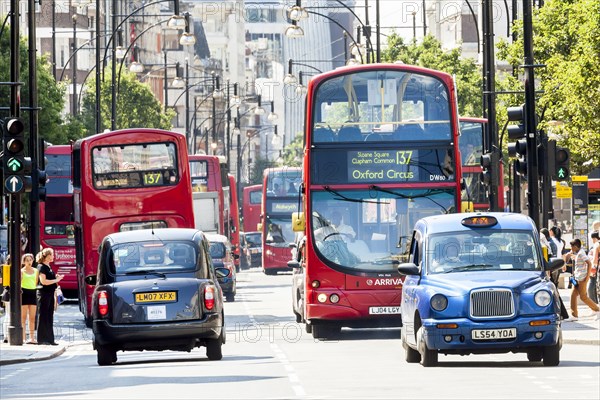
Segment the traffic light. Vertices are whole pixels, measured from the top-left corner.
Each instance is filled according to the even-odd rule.
[[[33,190],[37,192],[37,196],[39,200],[44,201],[46,197],[46,190],[45,186],[48,179],[47,174],[45,170],[47,162],[45,155],[45,151],[52,143],[47,142],[40,138],[39,140],[40,158],[38,164],[39,164],[39,168],[35,170],[32,179],[36,185],[36,189]]]
[[[567,180],[570,176],[570,153],[569,149],[557,146],[555,152],[554,159],[555,163],[555,167],[553,171],[553,178],[558,181],[563,181]]]
[[[24,132],[24,123],[18,118],[10,117],[5,119],[2,125],[3,137],[3,176],[4,174],[3,188],[9,193],[13,194],[31,190],[31,177],[25,175],[31,172],[31,159],[24,156],[25,145]]]
[[[514,166],[517,173],[522,176],[527,176],[527,139],[520,139],[515,142],[508,143],[508,153],[509,157],[517,158],[514,163]]]
[[[499,168],[500,160],[497,152],[489,152],[482,155],[480,161],[482,171],[480,175],[480,179],[483,184],[490,186],[498,186],[498,174],[492,174],[492,168]]]
[[[508,121],[517,122],[517,125],[509,125],[507,128],[508,137],[513,140],[518,139],[524,138],[526,134],[525,123],[525,104],[517,107],[508,107],[507,110]]]

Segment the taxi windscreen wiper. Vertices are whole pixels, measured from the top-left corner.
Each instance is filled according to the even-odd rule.
[[[147,270],[138,270],[134,271],[130,271],[125,273],[125,275],[154,275],[158,276],[162,278],[166,278],[166,276],[164,273],[155,271]]]
[[[399,198],[413,200],[411,199],[422,198],[428,199],[437,205],[443,210],[446,215],[450,211],[441,204],[430,197],[434,195],[444,193],[448,193],[447,191],[437,190],[429,190],[422,194],[414,195],[406,195],[390,190],[384,188],[376,185],[371,185],[369,188],[376,191],[393,195]]]
[[[444,273],[457,272],[465,271],[482,270],[494,267],[494,265],[490,264],[470,264],[470,265],[454,267],[447,271],[444,271]]]

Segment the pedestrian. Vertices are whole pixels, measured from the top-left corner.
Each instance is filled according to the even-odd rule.
[[[42,345],[58,345],[55,341],[53,329],[53,318],[56,305],[55,292],[59,283],[63,277],[60,273],[55,275],[49,264],[54,261],[54,251],[50,248],[44,248],[36,256],[37,267],[39,274],[39,285],[37,291],[38,323],[37,342]]]
[[[547,228],[543,228],[541,229],[540,230],[540,241],[543,247],[545,247],[547,251],[547,261],[551,258],[556,256],[556,252],[557,250],[556,245],[551,239],[549,232]]]
[[[33,254],[27,253],[22,256],[21,266],[22,265],[21,271],[22,307],[21,316],[23,332],[23,343],[34,344],[37,343],[35,335],[36,316],[37,306],[36,291],[38,279],[38,272],[33,266],[34,257]],[[26,341],[27,325],[27,321],[29,324],[29,341]]]
[[[573,274],[574,280],[572,286],[571,301],[570,303],[573,320],[578,319],[577,299],[578,297],[596,313],[596,317],[598,317],[598,312],[600,309],[597,304],[590,299],[587,294],[587,287],[589,279],[589,275],[591,270],[591,262],[585,252],[581,247],[581,240],[576,238],[570,242],[571,247],[571,251],[563,256],[566,262],[568,260],[573,260]]]
[[[598,273],[600,254],[600,231],[594,231],[591,235],[592,244],[588,255],[590,259],[592,265],[591,269],[589,282],[588,286],[588,290],[590,299],[596,303],[598,303],[597,275]]]
[[[565,242],[562,238],[562,231],[559,227],[555,226],[554,226],[550,228],[549,233],[551,239],[555,244],[557,248],[556,255],[557,257],[561,257],[563,255],[563,251],[566,243]]]

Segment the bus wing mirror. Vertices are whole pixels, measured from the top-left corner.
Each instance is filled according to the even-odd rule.
[[[97,282],[97,276],[95,275],[87,275],[84,280],[86,284],[90,285],[95,286]]]
[[[473,202],[471,201],[462,201],[461,204],[461,211],[462,213],[469,212],[473,212],[474,210]]]
[[[295,260],[291,260],[287,262],[287,266],[290,268],[294,269],[298,269],[302,267],[301,266],[299,262]]]
[[[303,232],[305,229],[305,222],[304,213],[302,212],[295,212],[293,213],[292,214],[292,227],[294,232]]]

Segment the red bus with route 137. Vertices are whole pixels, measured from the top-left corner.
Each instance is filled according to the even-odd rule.
[[[45,199],[40,202],[40,243],[43,248],[50,247],[54,250],[54,261],[52,266],[56,273],[61,273],[64,277],[59,285],[68,298],[77,298],[78,285],[75,258],[75,245],[73,221],[73,186],[71,176],[71,145],[53,145],[45,149],[45,170],[48,178],[45,185],[46,193]]]
[[[98,249],[104,237],[111,233],[150,228],[194,228],[194,218],[191,200],[192,193],[187,148],[185,137],[180,133],[148,128],[136,128],[101,133],[81,139],[73,144],[72,153],[76,262],[79,287],[80,310],[83,312],[86,324],[91,324],[91,297],[94,287],[83,282],[86,276],[96,274],[99,256]]]
[[[305,233],[297,251],[304,273],[304,298],[301,302],[307,331],[317,338],[337,336],[342,327],[400,326],[402,322],[400,312],[402,281],[397,271],[398,264],[407,261],[414,223],[422,217],[461,211],[461,166],[458,145],[458,117],[454,83],[451,76],[443,72],[402,64],[369,64],[343,67],[315,76],[309,81],[306,105],[302,211],[294,219],[294,231]]]
[[[287,263],[290,259],[291,252],[289,245],[295,241],[295,235],[292,226],[292,214],[298,211],[299,201],[299,190],[301,182],[301,167],[280,167],[276,168],[265,168],[263,176],[263,186],[260,230],[262,234],[262,270],[267,275],[273,275],[280,271],[291,271]]]
[[[262,197],[262,185],[251,185],[243,188],[243,203],[242,208],[243,228],[244,232],[252,232],[258,230],[257,226],[260,222],[261,205]]]

